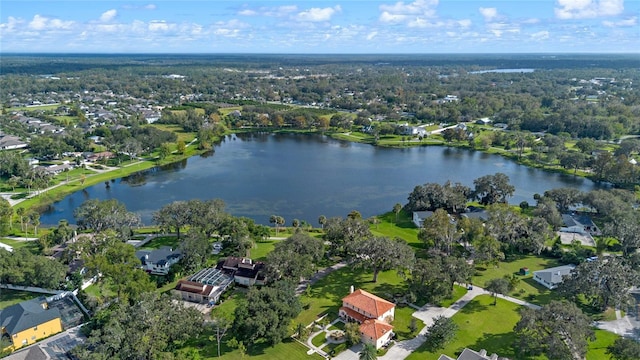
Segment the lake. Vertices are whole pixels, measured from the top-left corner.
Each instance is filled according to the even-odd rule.
[[[432,182],[443,183],[448,180],[473,187],[473,180],[484,175],[500,172],[507,174],[517,190],[509,202],[517,204],[524,200],[534,205],[533,195],[552,188],[572,187],[586,192],[598,186],[587,179],[526,167],[499,156],[470,150],[433,146],[402,148],[384,148],[363,144],[340,141],[318,135],[282,134],[244,134],[228,136],[214,148],[214,152],[206,156],[198,156],[167,166],[153,168],[127,177],[111,181],[109,187],[102,183],[74,193],[55,203],[41,217],[41,224],[53,225],[63,218],[74,224],[73,211],[87,199],[116,199],[124,203],[130,211],[138,213],[145,224],[151,224],[152,213],[168,203],[178,200],[221,198],[226,202],[228,212],[235,216],[248,216],[258,223],[268,225],[270,215],[282,215],[289,226],[294,218],[316,226],[319,215],[344,217],[352,210],[358,210],[365,218],[391,211],[395,203],[406,204],[408,195],[416,185]]]

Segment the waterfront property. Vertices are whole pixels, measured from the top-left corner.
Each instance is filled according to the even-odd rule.
[[[179,280],[173,292],[179,295],[183,300],[198,303],[209,303],[213,304],[218,302],[220,297],[233,282],[233,278],[217,268],[207,268],[201,270],[195,274],[188,278],[188,280],[183,279]]]
[[[360,333],[363,342],[372,344],[378,349],[390,342],[393,337],[393,326],[389,324],[393,321],[395,312],[395,304],[361,289],[353,291],[342,299],[343,304],[339,311],[339,316],[346,321],[354,321],[360,323]]]
[[[434,212],[432,211],[414,211],[412,215],[412,221],[418,228],[422,228],[422,226],[424,222],[424,220],[432,216]]]
[[[555,289],[563,280],[563,276],[569,276],[571,272],[575,267],[575,265],[565,265],[542,270],[534,271],[534,275],[533,279],[537,282],[549,289]]]
[[[262,285],[266,284],[266,280],[264,273],[265,264],[262,262],[256,262],[249,258],[233,257],[228,257],[219,261],[216,268],[226,273],[233,278],[236,283],[243,286]]]
[[[40,297],[10,306],[0,311],[0,336],[7,336],[10,340],[14,350],[34,343],[41,339],[63,331],[60,310],[57,308],[50,308],[45,297]]]
[[[136,257],[141,260],[142,269],[149,273],[157,275],[167,275],[171,266],[177,263],[181,259],[182,255],[180,251],[167,246],[160,247],[162,248],[151,250],[142,250],[136,251]]]

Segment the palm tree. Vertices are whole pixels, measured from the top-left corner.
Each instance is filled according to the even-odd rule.
[[[398,216],[400,212],[402,209],[402,205],[400,203],[396,203],[393,208],[393,210],[396,216],[396,224],[398,221]]]
[[[374,345],[368,343],[364,344],[363,348],[359,353],[359,360],[376,360],[377,358],[377,351]]]
[[[26,212],[25,208],[19,207],[21,208],[17,208],[16,213],[19,216],[21,225],[21,231],[24,231],[24,217]]]

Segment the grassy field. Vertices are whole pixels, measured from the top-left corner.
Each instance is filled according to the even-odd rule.
[[[549,303],[551,300],[558,299],[557,294],[540,285],[532,279],[534,271],[561,265],[557,259],[546,258],[529,255],[530,256],[522,256],[510,261],[500,262],[499,267],[476,267],[476,272],[472,283],[483,288],[489,280],[496,278],[501,278],[505,276],[517,275],[521,280],[516,287],[509,295],[537,304],[541,305]],[[529,275],[523,276],[519,275],[519,270],[523,267],[529,267]]]
[[[395,311],[395,315],[394,320],[392,324],[394,327],[393,331],[397,334],[397,340],[404,340],[413,338],[417,333],[420,330],[424,327],[424,323],[420,319],[415,319],[416,328],[416,332],[412,332],[409,327],[411,323],[412,315],[416,310],[408,306],[396,306]]]
[[[428,351],[425,346],[421,346],[409,356],[407,360],[436,360],[440,354],[445,354],[454,358],[466,347],[479,351],[484,348],[489,354],[493,353],[513,359],[548,359],[544,356],[524,358],[516,353],[514,346],[515,336],[512,330],[520,317],[518,311],[519,306],[498,298],[497,306],[493,306],[493,298],[487,295],[483,295],[476,298],[466,306],[452,318],[459,327],[456,338],[443,349],[435,352]],[[602,331],[596,331],[596,341],[590,343],[589,350],[586,358],[590,360],[609,359],[605,352],[608,345],[612,344],[617,335]]]
[[[7,307],[21,302],[39,297],[41,295],[36,293],[21,291],[5,289],[0,289],[0,309],[3,309]]]
[[[168,246],[175,249],[180,243],[179,239],[175,236],[163,236],[155,238],[140,248],[141,250],[146,249],[146,250],[153,249],[158,249],[164,246]]]
[[[12,239],[4,238],[0,238],[0,242],[10,246],[15,249],[24,248],[35,254],[39,254],[40,253],[40,249],[37,241],[24,241]],[[39,230],[39,234],[41,233]]]

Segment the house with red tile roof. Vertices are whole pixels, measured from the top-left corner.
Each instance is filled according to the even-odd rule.
[[[373,344],[378,349],[388,343],[394,335],[392,325],[390,325],[394,318],[395,304],[361,289],[352,292],[342,299],[343,305],[339,310],[339,316],[346,321],[354,321],[360,323],[360,331],[363,342]]]

